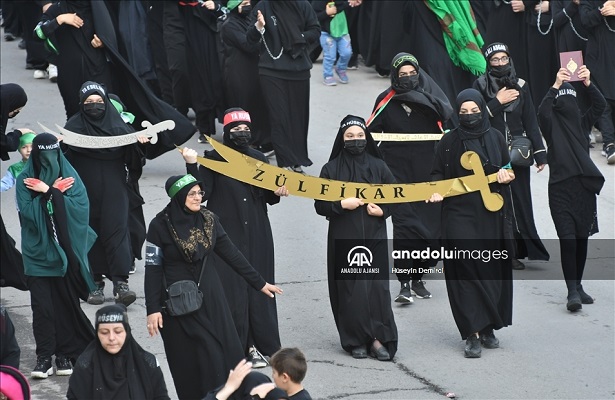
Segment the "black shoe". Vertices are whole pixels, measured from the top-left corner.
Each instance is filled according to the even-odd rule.
[[[422,299],[431,298],[432,294],[424,287],[425,282],[421,280],[413,280],[412,282],[411,289],[415,296]]]
[[[13,41],[16,39],[16,36],[9,32],[6,32],[4,35],[4,40],[8,42]]]
[[[411,293],[410,284],[407,282],[402,282],[401,285],[401,289],[398,295],[395,300],[395,302],[404,305],[412,304],[414,301]]]
[[[496,338],[492,329],[487,329],[489,330],[485,330],[480,333],[480,341],[483,347],[490,349],[500,348],[499,347],[499,340]]]
[[[464,351],[464,356],[467,358],[481,358],[481,349],[480,340],[475,334],[471,334],[466,341],[466,345]]]
[[[204,134],[200,133],[198,139],[198,143],[207,143],[207,140]]]
[[[291,166],[292,171],[302,174],[306,174],[305,173],[303,170],[301,165],[296,165],[292,167]]]
[[[569,292],[567,298],[567,309],[572,312],[579,310],[582,308],[581,296],[580,295],[577,290],[569,290]]]
[[[360,346],[359,346],[352,349],[351,353],[353,358],[358,359],[362,359],[367,358],[367,353],[366,346],[364,345]]]
[[[134,260],[130,268],[129,273],[129,274],[133,274],[136,273],[136,266]]]
[[[24,39],[22,39],[18,44],[18,48],[24,50],[26,49],[26,43]]]
[[[523,270],[526,268],[524,264],[520,261],[516,259],[512,259],[512,269],[515,270]]]
[[[49,376],[53,375],[53,370],[51,357],[37,357],[37,362],[35,367],[31,373],[31,378],[41,379],[45,379]]]
[[[114,287],[113,292],[114,293],[115,303],[122,303],[127,307],[131,304],[136,300],[136,296],[135,292],[130,290],[127,282],[121,281],[114,283]]]
[[[104,290],[105,284],[104,280],[100,282],[96,282],[97,287],[94,291],[90,292],[87,299],[87,303],[93,305],[100,305],[104,303],[105,301]]]
[[[611,164],[615,163],[615,146],[614,144],[610,144],[603,148],[602,155],[606,157],[608,162],[606,163]]]
[[[593,297],[586,293],[583,288],[581,284],[577,284],[577,291],[580,296],[582,304],[592,304],[595,302],[594,301]]]
[[[56,374],[58,376],[70,376],[73,372],[72,366],[69,357],[63,356],[56,356],[56,361],[55,359],[57,369]]]
[[[252,346],[249,350],[248,360],[252,363],[252,367],[256,369],[257,368],[263,368],[268,366],[269,364],[267,360],[256,348],[257,347]]]
[[[389,353],[385,347],[383,346],[377,349],[375,349],[373,345],[370,349],[370,356],[379,360],[380,361],[389,361],[391,358]]]

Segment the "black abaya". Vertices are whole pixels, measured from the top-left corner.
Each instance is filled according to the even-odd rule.
[[[227,263],[258,292],[266,283],[246,260],[231,241],[218,220],[211,212],[205,211],[214,219],[210,231],[205,233],[211,244],[204,254],[208,256],[201,279],[200,289],[203,294],[203,306],[196,312],[188,315],[173,317],[163,312],[164,328],[160,329],[164,343],[165,352],[179,399],[192,399],[203,398],[207,393],[225,382],[229,372],[245,355],[231,316],[222,285],[214,264],[213,252]],[[147,313],[161,312],[165,294],[161,275],[165,274],[167,285],[183,279],[197,280],[201,272],[202,258],[187,263],[170,234],[164,211],[156,216],[149,225],[147,241],[160,248],[164,256],[164,265],[146,265],[145,290]]]
[[[384,213],[382,217],[369,216],[365,205],[352,210],[343,209],[340,201],[331,202],[316,200],[315,205],[316,212],[329,220],[327,247],[327,262],[329,297],[342,348],[349,353],[358,346],[370,346],[375,339],[379,340],[387,350],[392,360],[397,350],[398,335],[391,304],[388,276],[388,252],[386,220],[390,214],[389,206],[380,205]],[[386,184],[395,182],[394,177],[382,159],[378,155],[370,135],[368,141],[368,149],[360,155],[350,155],[343,147],[343,133],[340,129],[329,162],[323,166],[320,178],[357,182]],[[348,241],[355,245],[368,245],[373,257],[371,267],[379,268],[379,273],[354,279],[347,275],[340,279],[335,279],[342,267],[339,262],[343,258],[346,262],[346,254],[342,255],[343,250],[335,249],[346,245]]]
[[[212,171],[202,166],[196,172],[196,164],[188,164],[188,172],[194,176],[199,176],[204,183],[202,189],[205,193],[203,200],[207,200],[207,207],[218,216],[228,236],[246,258],[267,282],[275,284],[274,263],[274,245],[270,222],[267,213],[267,204],[274,205],[280,201],[280,197],[270,191],[254,187]],[[279,334],[276,301],[252,290],[241,276],[234,272],[222,258],[214,255],[214,264],[223,287],[244,351],[253,345],[263,354],[271,357],[281,346]],[[266,158],[259,152],[245,147],[241,151],[248,156],[267,162]],[[206,158],[221,160],[220,156],[214,151],[205,153]]]
[[[488,262],[461,258],[457,259],[444,259],[444,269],[450,305],[456,324],[463,339],[486,328],[499,329],[512,324],[512,270],[510,258],[503,260],[492,259]],[[502,250],[507,248],[505,239],[510,239],[510,222],[507,204],[500,210],[492,213],[486,209],[479,193],[475,192],[465,195],[445,198],[442,207],[442,241],[446,249],[481,249],[488,244],[490,248]],[[439,143],[436,152],[432,174],[433,180],[441,180],[470,175],[472,173],[460,165],[460,157],[466,149],[457,129],[446,134]],[[493,135],[500,148],[502,165],[508,164],[509,156],[503,137],[497,130],[492,128],[484,135]],[[491,191],[502,194],[506,204],[508,201],[507,186],[494,183],[490,185]],[[494,173],[500,168],[486,163],[486,174]]]

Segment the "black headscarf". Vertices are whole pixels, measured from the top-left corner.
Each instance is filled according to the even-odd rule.
[[[191,174],[185,175],[172,176],[168,179],[165,185],[165,189],[171,200],[163,212],[170,232],[177,246],[185,261],[191,263],[198,260],[202,260],[212,246],[213,218],[212,214],[204,208],[197,212],[193,212],[186,208],[185,203],[188,194],[193,187],[199,185],[203,187],[202,182],[195,179]]]
[[[551,120],[551,132],[545,132],[545,137],[550,137],[551,141],[548,151],[548,159],[550,166],[550,183],[559,182],[572,177],[580,176],[583,184],[586,188],[594,193],[598,194],[604,183],[604,177],[589,156],[588,143],[583,126],[581,113],[578,106],[575,88],[569,83],[563,83],[559,89],[558,94],[553,101]],[[547,129],[541,125],[541,129]]]
[[[337,167],[338,175],[336,179],[345,181],[374,183],[375,178],[374,173],[376,172],[370,165],[370,160],[374,158],[382,159],[380,152],[371,134],[366,126],[364,119],[360,117],[352,115],[347,115],[340,123],[340,127],[336,136],[330,156],[328,161],[337,160]],[[344,134],[349,127],[355,125],[361,127],[365,133],[365,138],[367,142],[365,150],[363,153],[356,155],[351,154],[344,149]]]
[[[393,98],[402,102],[418,104],[426,107],[434,111],[443,122],[449,120],[453,112],[453,108],[442,90],[437,84],[425,71],[420,69],[418,61],[414,56],[408,53],[401,52],[394,57],[391,63],[391,87],[396,93]],[[414,66],[418,74],[418,86],[413,89],[404,89],[399,86],[399,70],[405,65],[410,65]]]
[[[153,391],[154,383],[150,381],[143,349],[132,337],[126,306],[122,304],[115,304],[100,308],[95,314],[95,328],[98,333],[100,323],[122,323],[126,332],[126,339],[120,351],[115,354],[110,354],[103,348],[98,336],[86,349],[83,353],[83,357],[91,355],[91,363],[83,368],[91,368],[91,374],[79,374],[79,379],[71,379],[69,392],[81,399],[153,399]]]
[[[467,151],[475,151],[480,157],[483,165],[490,164],[498,168],[502,167],[501,149],[499,147],[497,137],[498,132],[492,129],[490,124],[488,112],[486,110],[486,103],[482,95],[476,89],[464,89],[457,97],[457,113],[459,113],[461,106],[464,102],[471,101],[475,102],[478,106],[482,117],[481,122],[478,126],[470,129],[460,125],[457,131]]]
[[[518,83],[519,79],[516,75],[514,64],[507,45],[503,43],[495,42],[486,47],[484,54],[487,61],[487,72],[477,79],[477,84],[479,89],[486,98],[491,99],[495,98],[499,90],[505,87],[511,89],[522,90]],[[509,63],[505,66],[500,65],[495,67],[490,64],[490,60],[497,52],[505,52],[509,58]],[[520,101],[520,97],[514,100],[503,107],[503,112],[511,112],[517,107]],[[510,68],[507,73],[501,76],[497,73],[497,69],[502,67],[506,68]]]
[[[257,386],[265,383],[269,383],[272,381],[267,376],[259,372],[255,371],[251,371],[244,379],[238,389],[230,396],[229,400],[250,400],[253,398],[250,394],[251,390]]]
[[[5,134],[9,117],[9,113],[25,105],[27,101],[27,95],[20,85],[13,83],[9,83],[0,85],[0,93],[1,101],[0,105],[1,109],[1,129],[0,134],[4,135]]]
[[[93,136],[118,136],[134,132],[134,128],[125,123],[111,102],[104,86],[96,82],[88,81],[81,86],[80,93],[80,111],[71,117],[66,124],[65,128],[73,132],[84,135]],[[105,110],[103,116],[97,119],[93,118],[84,112],[84,102],[89,96],[95,94],[102,96],[105,106]],[[87,149],[88,152],[110,152],[118,149]],[[72,146],[70,147],[79,150],[78,147]]]
[[[293,58],[297,58],[305,47],[307,43],[302,33],[301,28],[303,25],[302,12],[297,0],[269,1],[273,15],[277,18],[277,24],[281,39],[282,45],[285,51],[289,52]]]

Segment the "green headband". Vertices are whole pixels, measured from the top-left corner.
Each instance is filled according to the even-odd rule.
[[[413,64],[419,65],[418,60],[412,55],[407,55],[401,56],[401,57],[395,60],[394,59],[393,66],[396,70],[401,64],[405,62],[409,62]]]
[[[184,187],[191,183],[196,182],[197,182],[196,178],[189,174],[188,174],[178,180],[169,188],[168,193],[169,197],[172,198]]]
[[[242,0],[229,0],[227,4],[227,8],[229,11],[234,9],[235,8],[240,4],[242,3]]]
[[[32,133],[25,133],[20,137],[19,144],[19,149],[23,148],[24,146],[28,144],[32,144],[34,137],[35,139],[36,134]]]

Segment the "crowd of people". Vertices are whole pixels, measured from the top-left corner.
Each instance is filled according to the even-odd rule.
[[[303,352],[281,346],[276,300],[274,240],[267,209],[290,194],[285,186],[267,191],[197,165],[199,151],[183,148],[186,171],[175,171],[163,187],[170,201],[146,227],[138,182],[146,163],[196,135],[200,143],[216,133],[216,119],[223,127],[223,144],[264,164],[274,155],[277,166],[302,175],[311,162],[308,152],[311,65],[323,50],[323,85],[350,84],[347,71],[357,65],[357,55],[391,83],[376,99],[369,119],[353,115],[342,116],[328,162],[322,168],[320,178],[367,184],[412,183],[462,178],[471,174],[463,160],[473,151],[486,174],[497,176],[488,187],[504,201],[500,210],[487,210],[478,192],[452,197],[437,192],[417,203],[375,204],[353,196],[336,201],[314,200],[315,213],[328,218],[327,262],[329,298],[341,347],[353,357],[391,361],[398,350],[398,333],[392,307],[388,273],[339,278],[340,256],[348,242],[370,247],[374,265],[390,272],[386,219],[393,219],[393,248],[414,251],[441,244],[447,248],[506,250],[511,257],[491,261],[443,259],[449,304],[469,358],[480,358],[482,350],[500,347],[494,332],[512,324],[513,269],[525,269],[524,260],[550,260],[534,222],[530,176],[531,166],[539,173],[549,164],[549,206],[558,236],[569,312],[595,301],[582,287],[589,237],[599,231],[596,201],[605,179],[589,156],[592,127],[600,129],[607,164],[615,164],[615,60],[608,49],[615,48],[615,1],[580,0],[554,1],[312,1],[235,0],[230,1],[58,1],[38,1],[37,11],[11,1],[2,1],[6,41],[23,35],[28,56],[26,65],[55,76],[66,114],[65,129],[93,140],[69,144],[50,133],[6,128],[27,103],[27,94],[17,83],[2,84],[1,160],[9,160],[9,152],[19,151],[22,159],[9,167],[2,181],[2,191],[15,187],[21,232],[21,254],[2,223],[2,285],[30,291],[36,359],[31,378],[70,374],[68,398],[169,398],[157,359],[133,340],[126,310],[142,291],[127,284],[145,244],[145,299],[148,334],[161,336],[178,398],[275,398],[310,399],[301,383],[308,367]],[[402,306],[433,297],[420,273],[399,273],[400,290],[394,301]],[[176,126],[154,145],[134,128],[143,121],[154,123],[171,119]],[[5,329],[0,363],[19,368],[19,348],[10,329]],[[81,302],[103,305],[105,278],[112,282],[115,305],[99,308],[93,325],[81,308]],[[581,50],[583,63],[572,70],[557,62],[558,52]],[[433,268],[439,259],[395,260],[396,269]],[[524,138],[531,150],[524,163],[511,156],[511,145]],[[273,381],[251,369],[272,365]],[[222,161],[218,151],[205,151],[205,159]],[[177,313],[173,301],[181,301],[192,309]],[[189,107],[195,112],[194,125],[187,116]],[[119,140],[137,134],[129,145]],[[3,308],[2,319],[12,326]],[[395,141],[378,138],[394,134]]]

